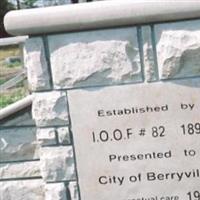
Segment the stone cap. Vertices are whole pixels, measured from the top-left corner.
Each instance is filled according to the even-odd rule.
[[[4,22],[7,32],[14,35],[34,35],[50,33],[66,32],[75,31],[97,29],[103,28],[124,26],[140,24],[153,23],[187,19],[198,18],[200,17],[200,0],[181,0],[183,1],[175,0],[157,0],[153,1],[141,0],[116,0],[114,1],[102,1],[87,3],[73,4],[62,6],[42,8],[21,10],[19,11],[10,11],[5,17]]]

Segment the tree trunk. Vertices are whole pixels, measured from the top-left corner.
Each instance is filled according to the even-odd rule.
[[[18,9],[22,8],[20,6],[20,0],[16,0],[17,4],[17,9]]]

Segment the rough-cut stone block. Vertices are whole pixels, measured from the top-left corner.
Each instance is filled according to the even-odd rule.
[[[46,184],[45,187],[45,200],[68,200],[67,197],[67,193],[66,188],[64,184],[65,183],[53,183],[49,184]]]
[[[35,94],[35,99],[34,97],[32,109],[33,118],[35,121],[37,126],[42,127],[46,126],[63,125],[67,125],[68,123],[68,117],[67,102],[67,98],[65,93],[63,92],[57,92],[53,91],[55,92],[49,92],[39,93]]]
[[[48,65],[46,60],[45,53],[44,44],[42,38],[38,37],[34,37],[36,38],[31,38],[27,40],[26,41],[24,48],[24,63],[26,68],[27,66],[28,74],[28,80],[30,87],[33,91],[44,90],[50,89],[50,77],[48,69]]]
[[[187,77],[200,76],[200,20],[195,21],[191,21],[182,23],[174,23],[163,26],[161,25],[156,27],[157,48],[157,52],[159,71],[159,75],[160,79],[177,78]]]
[[[109,85],[112,84],[128,83],[142,80],[141,73],[141,69],[136,30],[135,28],[126,28],[120,29],[94,31],[60,35],[49,36],[49,44],[51,56],[51,62],[54,86],[56,89],[77,87],[84,86]]]
[[[79,200],[78,187],[77,182],[70,182],[68,186],[70,193],[71,200]]]
[[[151,30],[150,26],[145,26],[143,27],[142,28],[142,32],[143,50],[143,61],[144,65],[145,81],[149,82],[154,81],[156,80],[157,74],[156,64],[154,54],[152,41],[152,37]]]
[[[36,128],[26,127],[28,128],[23,127],[25,128],[13,128],[1,129],[0,132],[0,162],[10,161],[25,160],[37,159],[38,157],[38,145],[36,139]]]
[[[68,147],[47,147],[41,148],[40,156],[41,162],[41,172],[43,179],[47,182],[63,181],[70,180],[74,180],[75,176],[74,160],[73,151],[71,146],[66,146]]]
[[[40,170],[39,161],[30,161],[32,162],[28,162],[12,163],[0,164],[0,179],[4,179],[21,178],[36,177],[40,177]]]
[[[37,139],[41,146],[42,145],[53,145],[57,144],[56,137],[56,132],[54,128],[38,128],[37,131]]]
[[[44,200],[45,196],[44,183],[42,180],[27,180],[25,181],[16,181],[0,182],[0,199],[3,200]]]
[[[69,127],[59,127],[61,128],[57,128],[57,130],[56,130],[58,134],[58,140],[60,144],[70,144],[71,142],[70,134]]]

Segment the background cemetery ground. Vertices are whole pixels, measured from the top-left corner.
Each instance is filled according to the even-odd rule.
[[[5,46],[0,48],[0,88],[9,80],[13,78],[23,70],[23,64],[16,58],[21,57],[21,52],[18,46],[17,45],[14,45],[10,46]],[[0,93],[1,98],[0,99],[0,109],[5,107],[10,104],[15,102],[20,99],[21,99],[26,96],[28,92],[27,87],[26,81],[22,81],[18,83],[15,86],[8,89],[4,90],[1,88]],[[12,58],[14,58],[13,62]]]

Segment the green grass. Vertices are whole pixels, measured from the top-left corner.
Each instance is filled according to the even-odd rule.
[[[9,46],[1,47],[0,50],[0,60],[2,60],[8,57],[13,56],[18,56],[22,55],[22,54],[21,50],[20,50],[18,45],[12,45],[14,46]]]
[[[13,78],[18,73],[22,70],[22,63],[18,61],[8,64],[5,61],[6,58],[14,56],[18,56],[22,55],[22,53],[18,46],[14,45],[15,46],[9,46],[1,48],[0,49],[0,85]],[[23,98],[27,95],[28,91],[27,87],[27,83],[24,81],[23,81],[19,83],[13,88],[7,90],[3,92],[0,91],[0,109],[1,109]]]
[[[9,68],[21,67],[22,65],[22,63],[18,61],[11,63],[6,66]]]
[[[0,81],[0,85],[6,82],[8,80],[1,78]]]
[[[1,109],[21,99],[26,96],[27,92],[25,88],[23,88],[19,87],[21,88],[16,88],[8,93],[0,93],[0,109]]]

